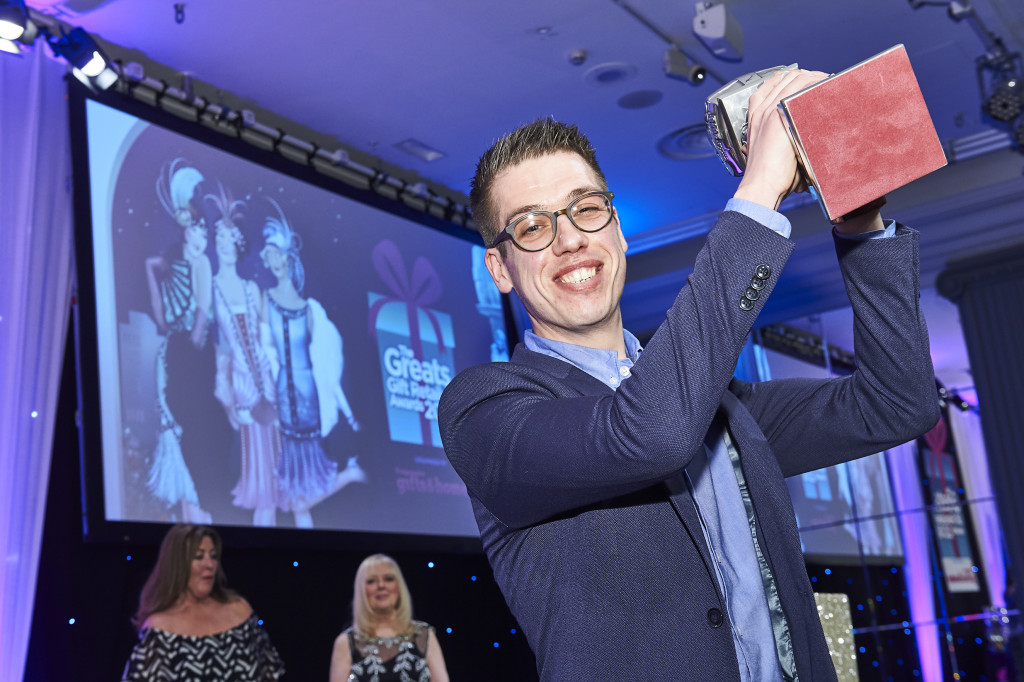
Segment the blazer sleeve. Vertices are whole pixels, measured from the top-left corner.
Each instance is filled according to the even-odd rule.
[[[920,436],[937,422],[939,413],[926,324],[919,303],[918,232],[898,224],[895,236],[883,239],[856,241],[836,237],[837,255],[854,315],[854,347],[857,368],[851,376],[830,380],[790,379],[751,384],[735,380],[730,389],[741,399],[767,437],[785,476],[791,476],[882,451]]]
[[[460,373],[446,388],[439,403],[439,421],[446,454],[472,495],[506,526],[523,527],[560,514],[644,488],[680,471],[700,447],[729,382],[747,335],[793,248],[789,240],[736,212],[724,212],[709,234],[691,275],[633,369],[631,377],[613,394],[587,395],[550,374],[529,366],[501,363],[476,367]],[[748,288],[755,293],[743,299]]]

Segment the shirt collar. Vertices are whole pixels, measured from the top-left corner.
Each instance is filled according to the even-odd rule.
[[[621,382],[630,375],[630,369],[638,358],[642,348],[637,338],[625,328],[623,334],[626,353],[626,357],[620,361],[616,351],[593,348],[545,338],[537,335],[530,329],[525,332],[523,342],[527,349],[565,361],[601,381],[613,389],[617,389]]]

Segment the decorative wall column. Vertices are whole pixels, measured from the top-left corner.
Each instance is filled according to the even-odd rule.
[[[1024,477],[1024,327],[1024,241],[1012,247],[948,262],[946,269],[939,274],[936,285],[940,294],[958,306],[979,402],[983,433],[996,500],[1010,562],[1010,571],[1019,587],[1024,581]]]

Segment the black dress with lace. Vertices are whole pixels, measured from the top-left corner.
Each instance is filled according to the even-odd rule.
[[[268,635],[259,624],[257,616],[253,613],[244,623],[223,632],[204,636],[180,635],[153,628],[143,628],[139,633],[139,640],[132,651],[122,677],[123,681],[156,682],[268,682],[279,679],[285,672],[283,664]]]
[[[347,635],[352,659],[348,682],[426,682],[432,678],[426,661],[427,648],[432,627],[426,623],[413,620],[414,630],[412,634],[392,637],[365,637],[351,628],[342,633]]]

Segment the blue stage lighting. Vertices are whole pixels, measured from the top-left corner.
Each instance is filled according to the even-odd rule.
[[[22,0],[14,0],[10,1],[0,0],[0,39],[11,41],[21,40],[30,23],[25,5]]]
[[[62,57],[84,77],[101,89],[107,89],[117,80],[118,75],[95,40],[83,28],[75,28],[70,31],[59,36],[51,34],[48,38],[48,42],[55,54]]]

